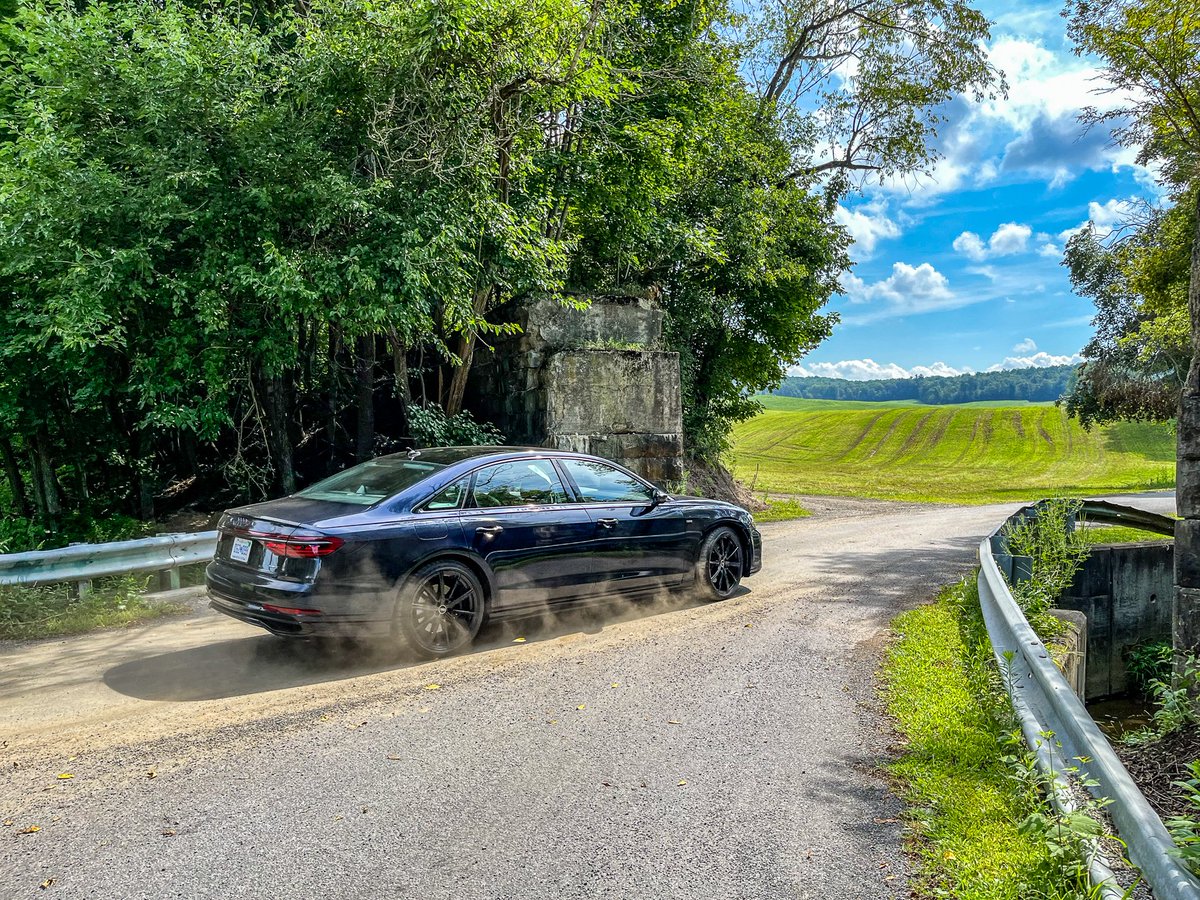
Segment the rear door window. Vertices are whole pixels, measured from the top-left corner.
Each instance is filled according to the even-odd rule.
[[[525,459],[500,463],[483,468],[476,472],[472,495],[473,505],[479,508],[490,508],[535,505],[558,504],[567,502],[568,495],[552,463],[544,459]]]
[[[470,479],[469,475],[452,483],[429,500],[421,507],[421,511],[433,511],[458,509],[468,488]]]
[[[636,478],[613,467],[596,461],[561,458],[559,462],[578,486],[582,502],[613,503],[625,502],[648,503],[653,501],[654,490]]]

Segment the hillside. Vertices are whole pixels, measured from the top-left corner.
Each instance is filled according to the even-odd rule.
[[[768,410],[737,427],[729,460],[734,474],[758,493],[859,496],[900,500],[979,503],[1063,495],[1098,494],[1167,488],[1174,485],[1175,440],[1169,426],[1125,423],[1085,431],[1053,404],[945,406],[923,406],[914,404],[813,401],[777,397],[765,399]]]
[[[1040,402],[1055,401],[1068,391],[1076,371],[1075,365],[1054,367],[1017,369],[950,376],[938,376],[862,381],[817,377],[787,377],[774,394],[799,398],[860,401],[913,401],[928,404],[954,404],[982,401],[1019,401]]]

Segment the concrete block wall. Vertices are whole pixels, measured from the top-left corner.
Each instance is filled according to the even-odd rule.
[[[478,350],[471,374],[470,406],[478,415],[496,423],[512,443],[537,445],[590,453],[612,459],[661,485],[682,477],[682,403],[678,354],[659,350],[663,314],[645,297],[595,298],[587,309],[574,309],[549,298],[534,298],[501,306],[494,313],[495,321],[517,323],[520,333],[496,337],[491,348]]]
[[[1060,608],[1082,611],[1087,617],[1087,636],[1086,699],[1092,700],[1124,693],[1132,688],[1126,671],[1125,652],[1131,646],[1146,641],[1171,639],[1172,621],[1174,545],[1165,541],[1095,547],[1076,577],[1072,586],[1058,604]]]

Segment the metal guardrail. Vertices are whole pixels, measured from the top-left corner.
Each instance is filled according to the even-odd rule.
[[[173,571],[181,566],[205,562],[212,559],[216,549],[217,531],[171,534],[136,540],[96,544],[79,544],[55,550],[0,555],[0,585],[34,585],[69,582],[88,585],[93,578],[130,573],[156,571]]]
[[[1006,533],[1008,526],[1038,515],[1041,503],[1023,508],[983,540],[980,546],[979,592],[984,618],[998,663],[1006,671],[1009,692],[1027,742],[1038,757],[1039,767],[1055,786],[1055,803],[1068,810],[1072,805],[1064,776],[1074,766],[1096,796],[1110,799],[1109,812],[1133,862],[1139,867],[1159,900],[1200,900],[1200,883],[1171,853],[1175,845],[1161,820],[1148,803],[1022,613],[1001,571],[1012,578],[1015,559],[1008,553]],[[1077,515],[1089,521],[1127,525],[1164,534],[1173,534],[1175,519],[1102,501],[1084,501]],[[1093,883],[1100,886],[1105,897],[1122,897],[1122,892],[1099,852],[1092,852],[1090,862]]]

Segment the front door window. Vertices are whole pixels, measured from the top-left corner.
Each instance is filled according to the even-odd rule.
[[[561,462],[579,489],[583,502],[596,503],[652,503],[655,490],[632,476],[604,463],[587,460],[563,459]]]
[[[474,506],[481,509],[520,506],[558,504],[567,502],[567,493],[551,462],[544,459],[523,459],[489,466],[476,473],[473,494]]]

